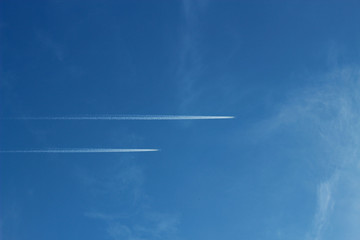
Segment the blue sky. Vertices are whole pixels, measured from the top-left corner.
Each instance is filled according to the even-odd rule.
[[[159,148],[160,152],[120,153],[0,153],[0,239],[9,240],[75,239],[146,240],[177,239],[181,240],[204,239],[303,239],[307,240],[358,239],[360,216],[360,121],[360,26],[359,3],[355,1],[85,1],[19,1],[0,2],[0,151],[63,148]],[[27,117],[99,116],[118,115],[234,115],[236,119],[169,121],[110,121],[16,120],[10,118]]]

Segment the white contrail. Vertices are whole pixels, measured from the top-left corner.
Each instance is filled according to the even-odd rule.
[[[128,149],[108,148],[79,148],[75,149],[46,149],[26,150],[0,150],[0,153],[117,153],[136,152],[152,152],[159,151],[159,149]]]
[[[100,115],[96,116],[75,116],[41,117],[22,117],[8,118],[6,119],[23,120],[205,120],[228,119],[232,119],[236,117],[232,116],[202,116],[182,115]]]

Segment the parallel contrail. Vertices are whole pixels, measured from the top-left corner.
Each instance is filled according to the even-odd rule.
[[[108,148],[79,148],[75,149],[46,149],[26,150],[0,150],[0,153],[117,153],[136,152],[152,152],[159,151],[159,149],[128,149]]]
[[[181,115],[100,115],[96,116],[71,116],[49,117],[23,117],[7,118],[5,119],[22,120],[205,120],[228,119],[232,119],[236,117],[232,116],[201,116]]]

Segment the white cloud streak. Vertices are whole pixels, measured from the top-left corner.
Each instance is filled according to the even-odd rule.
[[[232,116],[207,116],[185,115],[133,115],[129,116],[123,115],[99,115],[91,116],[71,116],[49,117],[24,117],[4,118],[11,120],[113,120],[117,121],[128,120],[143,120],[147,121],[156,120],[211,120],[228,119],[232,119],[236,117]]]
[[[158,149],[129,149],[109,148],[80,148],[76,149],[45,149],[25,150],[0,150],[0,153],[118,153],[137,152],[155,152],[160,150]]]

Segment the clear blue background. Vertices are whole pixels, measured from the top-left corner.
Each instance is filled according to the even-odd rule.
[[[160,152],[148,153],[54,154],[0,153],[0,240],[48,239],[264,239],[357,239],[360,234],[357,225],[360,221],[360,179],[358,146],[360,133],[359,118],[360,4],[356,1],[75,1],[0,1],[0,61],[0,150],[13,150],[60,148],[161,148]],[[17,121],[3,118],[29,116],[42,117],[83,115],[86,114],[169,114],[192,115],[235,115],[235,120],[183,121]]]

